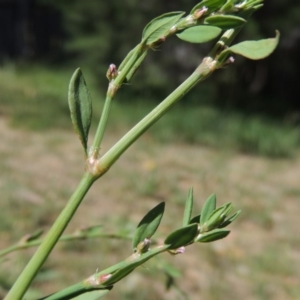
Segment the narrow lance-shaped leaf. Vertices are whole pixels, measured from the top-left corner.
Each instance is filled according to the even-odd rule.
[[[147,50],[143,51],[142,53],[136,62],[132,67],[126,76],[127,83],[129,81],[130,81],[133,76],[145,58],[147,54]]]
[[[201,9],[204,7],[208,8],[207,14],[208,12],[208,14],[214,11],[219,9],[225,2],[225,0],[203,0],[195,6],[193,8],[191,11],[191,14],[193,14],[196,10]]]
[[[180,247],[185,246],[191,243],[194,239],[198,231],[198,225],[195,223],[179,229],[170,234],[165,240],[164,243],[165,245],[169,245],[169,249],[176,249]]]
[[[154,19],[150,22],[148,23],[144,29],[142,37],[142,43],[149,45],[157,41],[167,33],[172,26],[176,24],[179,19],[186,13],[181,11],[180,11],[178,12],[172,12],[164,14]]]
[[[24,243],[36,240],[37,239],[43,234],[44,230],[40,229],[37,230],[33,233],[32,234],[28,234],[21,238],[20,242]]]
[[[226,213],[228,210],[229,208],[229,213],[233,208],[233,207],[231,203],[228,203],[214,210],[209,216],[205,223],[204,222],[201,228],[201,232],[204,232],[209,231],[218,227],[220,226],[225,219],[226,217]]]
[[[189,224],[197,223],[201,223],[200,222],[201,215],[199,215],[201,214],[197,215],[190,219]]]
[[[196,242],[212,242],[221,239],[225,238],[230,232],[229,230],[221,229],[216,229],[207,233],[201,234],[197,237]]]
[[[147,238],[151,238],[152,236],[156,231],[159,225],[161,220],[164,213],[165,204],[166,203],[162,202],[159,204],[147,213],[140,222],[137,228],[133,237],[133,248],[135,249],[140,242]]]
[[[224,221],[220,226],[219,224],[219,228],[223,228],[231,224],[238,216],[241,212],[241,210],[238,211],[230,217]]]
[[[77,133],[84,148],[85,153],[87,153],[87,147],[88,135],[90,127],[92,115],[92,101],[87,86],[80,68],[78,68],[74,73],[71,79],[69,86],[68,100],[72,123],[76,133]]]
[[[225,12],[232,9],[234,5],[235,0],[227,0],[225,4],[222,6],[220,10],[223,12]]]
[[[118,68],[118,71],[122,71],[122,70],[124,67],[128,62],[132,56],[139,46],[140,45],[138,45],[134,47],[126,56],[121,63]]]
[[[208,17],[205,20],[205,24],[212,25],[210,26],[215,26],[219,27],[223,30],[231,29],[234,28],[239,27],[245,24],[246,22],[246,20],[240,17],[239,17],[232,15],[216,15]]]
[[[220,34],[222,30],[218,27],[210,26],[207,25],[203,26],[197,26],[191,27],[176,35],[178,37],[183,40],[192,43],[204,43],[209,41],[215,38]]]
[[[191,217],[193,206],[193,188],[190,188],[188,193],[188,197],[186,201],[184,213],[183,222],[183,226],[185,226],[189,224]]]
[[[233,45],[225,51],[229,51],[233,53],[241,55],[250,59],[256,60],[265,58],[266,57],[270,55],[276,48],[278,44],[280,35],[279,31],[276,31],[276,35],[275,38],[264,39],[255,41],[246,41]]]
[[[216,208],[216,195],[214,194],[212,194],[205,202],[201,211],[201,216],[200,223],[201,227],[209,218],[212,213]]]

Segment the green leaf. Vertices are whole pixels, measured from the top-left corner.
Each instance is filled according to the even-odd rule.
[[[205,19],[205,24],[209,24],[210,25],[219,27],[223,30],[225,30],[235,28],[244,25],[246,22],[246,20],[240,17],[239,17],[232,15],[213,15],[215,16],[210,16],[206,18]]]
[[[189,224],[192,212],[193,206],[193,188],[190,188],[188,193],[188,197],[186,202],[185,207],[183,221],[183,226],[185,226]]]
[[[88,135],[90,127],[92,115],[92,101],[87,86],[80,68],[78,68],[74,73],[71,79],[69,86],[68,100],[72,123],[76,133],[77,133],[84,148],[86,155],[87,153],[87,147]]]
[[[165,240],[164,243],[165,245],[169,245],[168,249],[176,249],[180,247],[185,246],[191,243],[194,239],[197,234],[198,230],[198,225],[194,223],[187,226],[179,229],[170,234]]]
[[[43,234],[44,230],[40,229],[37,229],[34,233],[25,235],[25,236],[21,238],[21,241],[24,242],[28,242],[33,241],[37,239]]]
[[[146,25],[146,26],[143,31],[142,38],[142,43],[149,45],[157,41],[161,38],[165,36],[173,25],[175,25],[177,22],[185,13],[186,12],[172,12],[164,14],[154,19]]]
[[[235,0],[227,0],[225,4],[222,6],[220,10],[221,12],[225,12],[232,9],[234,5]]]
[[[204,43],[209,41],[215,38],[220,34],[222,30],[220,28],[212,26],[200,26],[202,25],[198,26],[191,27],[176,35],[178,37],[183,40],[192,43]]]
[[[118,71],[122,71],[122,70],[128,62],[132,56],[139,46],[140,45],[138,45],[134,47],[126,56],[121,63],[118,68]]]
[[[216,195],[214,194],[212,194],[205,202],[203,207],[201,211],[201,216],[200,223],[201,227],[209,218],[212,213],[216,208]]]
[[[144,241],[144,239],[148,238],[148,239],[152,237],[152,236],[156,231],[159,225],[161,220],[164,213],[165,204],[163,201],[147,213],[140,222],[137,228],[133,237],[133,248],[135,249],[140,242]]]
[[[105,290],[101,290],[89,292],[87,292],[81,295],[71,299],[75,300],[97,300],[101,298],[107,294],[110,290],[106,289]]]
[[[216,229],[209,232],[202,234],[201,234],[197,237],[196,242],[212,242],[221,239],[225,238],[230,232],[229,230],[221,229]]]
[[[143,264],[150,259],[155,256],[167,250],[168,250],[169,246],[168,245],[164,245],[157,248],[151,249],[148,252],[141,254],[134,253],[133,255],[124,261],[120,264],[116,264],[120,266],[118,268],[114,273],[113,272],[111,277],[107,279],[104,283],[104,285],[110,286],[110,285],[114,284],[126,276],[134,270],[134,269]]]
[[[218,228],[223,228],[231,224],[238,216],[241,212],[241,210],[238,211],[226,220],[220,225],[219,226]]]
[[[207,14],[208,12],[208,14],[214,11],[219,9],[225,2],[225,0],[203,0],[195,6],[194,5],[193,9],[192,9],[190,14],[193,14],[196,10],[201,9],[204,7],[208,8]]]
[[[109,285],[110,285],[114,284],[122,279],[132,272],[136,267],[136,264],[132,263],[133,264],[128,264],[122,268],[121,268],[114,273],[108,280],[103,283]]]
[[[201,214],[197,215],[190,220],[189,223],[190,224],[196,223],[199,224],[200,222],[201,215],[199,215]]]
[[[270,55],[276,48],[278,44],[280,35],[279,31],[276,31],[276,35],[275,38],[264,39],[255,41],[246,41],[236,44],[232,46],[226,50],[224,51],[229,51],[233,53],[241,55],[247,58],[255,60],[262,59]]]
[[[142,53],[136,62],[132,67],[126,76],[127,83],[128,82],[129,82],[141,64],[145,58],[147,54],[147,50],[143,51]]]
[[[206,232],[211,230],[217,228],[222,224],[226,217],[226,213],[232,210],[233,207],[231,203],[228,203],[214,210],[208,218],[201,228],[201,232]]]

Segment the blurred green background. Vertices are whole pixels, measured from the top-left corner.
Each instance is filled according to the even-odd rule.
[[[89,69],[97,78],[98,89],[106,89],[106,81],[104,75],[110,63],[118,65],[124,57],[140,40],[142,28],[153,18],[168,11],[184,10],[188,12],[198,2],[190,0],[166,1],[150,0],[146,2],[135,0],[118,1],[114,0],[107,2],[97,1],[64,0],[60,1],[26,0],[21,2],[15,1],[1,1],[1,33],[0,58],[3,65],[8,61],[18,61],[34,63],[49,63],[52,67],[73,66],[80,66],[85,70]],[[269,59],[254,62],[238,57],[234,68],[230,68],[225,72],[217,72],[210,81],[206,82],[204,87],[198,87],[184,102],[215,105],[224,109],[236,109],[247,113],[266,114],[273,117],[284,116],[291,122],[299,122],[300,105],[298,100],[299,90],[298,86],[299,70],[300,32],[299,25],[300,3],[292,0],[283,2],[279,1],[266,1],[265,6],[254,15],[240,35],[239,40],[273,37],[277,28],[281,33],[281,41],[275,53]],[[158,101],[187,77],[207,52],[211,45],[193,45],[179,41],[176,37],[172,37],[157,51],[152,52],[130,86],[123,91],[134,97],[141,95],[147,101]],[[143,85],[139,82],[143,78]]]
[[[198,86],[177,106],[179,114],[166,117],[173,126],[158,128],[157,133],[164,138],[172,138],[172,133],[184,140],[213,146],[228,145],[245,152],[274,156],[291,156],[294,148],[299,146],[300,105],[298,80],[300,76],[299,72],[300,31],[298,20],[300,13],[300,3],[293,1],[267,1],[264,7],[254,15],[240,35],[238,40],[267,38],[275,36],[275,28],[281,32],[280,44],[274,53],[266,59],[259,61],[250,61],[237,56],[234,66],[217,72],[208,80]],[[55,123],[60,127],[65,119],[63,113],[68,114],[64,94],[56,95],[56,83],[61,83],[57,92],[59,93],[68,86],[66,82],[75,68],[81,67],[94,93],[98,93],[95,99],[99,105],[107,88],[106,71],[110,63],[118,65],[129,51],[139,42],[143,27],[154,17],[168,11],[184,10],[188,12],[198,2],[192,1],[154,1],[141,2],[136,0],[121,1],[57,1],[2,1],[0,12],[1,27],[0,36],[0,61],[2,72],[8,70],[28,79],[43,81],[39,84],[45,93],[43,105],[47,106],[49,112],[61,108]],[[189,75],[208,52],[212,44],[196,45],[189,44],[172,37],[156,51],[150,51],[145,62],[129,85],[125,85],[118,94],[118,105],[128,106],[131,113],[133,105],[135,115],[144,114],[147,109],[159,102]],[[38,123],[36,128],[47,127],[47,119],[52,117],[42,116],[42,123],[35,118],[39,115],[34,112],[36,105],[31,108],[28,103],[25,108],[30,112],[22,117],[22,127],[26,124],[25,117],[31,123]],[[11,101],[10,96],[2,90],[1,109],[4,115],[6,103],[18,102],[17,91]],[[19,118],[18,111],[24,115],[24,108],[17,104],[13,111],[18,123]],[[188,119],[182,119],[180,113],[182,109],[190,111]],[[95,111],[98,118],[101,105]],[[130,112],[125,117],[130,122]],[[41,101],[30,97],[30,101]],[[269,130],[275,126],[275,133]],[[41,80],[47,76],[49,81]],[[205,131],[199,136],[198,131]]]
[[[130,234],[143,215],[160,201],[167,201],[166,219],[159,237],[180,226],[180,220],[188,187],[194,186],[199,211],[206,197],[215,191],[221,204],[231,201],[243,212],[238,225],[232,226],[232,232],[228,239],[213,244],[195,246],[184,256],[158,259],[142,268],[114,289],[107,299],[283,299],[296,299],[300,297],[299,280],[300,247],[298,230],[299,226],[300,130],[299,72],[300,34],[300,3],[296,1],[268,1],[243,30],[238,40],[273,37],[277,28],[281,33],[280,44],[274,53],[265,60],[253,62],[237,57],[234,65],[219,71],[195,88],[144,136],[91,191],[69,228],[70,232],[81,226],[104,224],[109,232],[125,228]],[[107,86],[106,71],[111,62],[118,66],[124,57],[140,40],[142,29],[153,18],[162,13],[181,10],[189,12],[197,2],[189,0],[181,1],[136,0],[116,1],[74,0],[50,1],[34,0],[10,1],[0,1],[0,165],[1,211],[0,225],[1,235],[0,247],[5,248],[29,232],[50,226],[76,185],[83,169],[82,152],[71,127],[67,102],[67,93],[70,76],[77,67],[81,67],[93,97],[94,117],[93,132],[100,115]],[[156,51],[151,51],[131,82],[120,89],[114,102],[103,147],[103,152],[190,74],[208,52],[212,44],[190,45],[172,37]],[[34,299],[87,277],[98,268],[104,268],[130,254],[130,242],[111,240],[95,240],[59,245],[40,273],[27,299]],[[0,276],[0,298],[4,295],[32,253],[32,249],[13,254],[2,262]],[[164,270],[171,270],[174,265],[182,277],[176,278],[169,292],[165,288],[170,279]],[[170,265],[164,268],[165,259]]]

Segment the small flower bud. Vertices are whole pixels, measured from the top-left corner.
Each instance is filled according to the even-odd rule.
[[[230,64],[234,63],[235,60],[233,56],[230,56],[226,62],[226,64]]]
[[[139,254],[146,253],[149,249],[151,242],[149,239],[145,238],[143,241],[138,244],[136,248],[136,252]]]
[[[116,65],[112,64],[111,63],[107,71],[106,76],[108,79],[110,81],[116,78],[118,74],[117,68]]]
[[[185,247],[183,246],[176,249],[170,250],[168,252],[173,255],[182,254],[185,252]]]
[[[194,19],[198,19],[203,16],[203,14],[207,12],[208,10],[208,8],[204,6],[205,7],[203,7],[200,9],[196,10],[193,14]]]

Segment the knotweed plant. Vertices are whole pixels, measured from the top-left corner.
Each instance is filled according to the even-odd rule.
[[[83,237],[92,237],[95,232],[93,228],[80,231],[77,236],[62,236],[65,229],[93,183],[102,177],[126,150],[151,126],[196,85],[206,79],[215,71],[234,64],[234,55],[241,55],[250,59],[261,59],[271,54],[278,44],[279,33],[273,38],[254,41],[244,41],[233,45],[234,39],[254,12],[263,6],[263,0],[204,0],[191,9],[189,15],[182,11],[170,12],[162,15],[149,22],[143,30],[140,43],[132,49],[118,67],[112,63],[109,67],[106,76],[109,82],[106,98],[100,120],[93,140],[89,143],[88,139],[92,116],[92,101],[84,78],[81,70],[77,68],[70,81],[68,99],[72,122],[81,142],[85,157],[83,164],[85,170],[79,183],[66,205],[44,238],[40,240],[40,231],[25,237],[16,245],[2,251],[1,255],[22,248],[40,245],[6,296],[4,300],[19,300],[23,298],[30,285],[57,242],[61,239],[71,239]],[[233,207],[231,202],[217,208],[215,195],[210,196],[205,203],[199,215],[193,216],[193,190],[189,189],[182,220],[179,228],[167,235],[161,244],[152,246],[150,241],[158,228],[164,212],[165,206],[164,202],[158,204],[142,218],[133,235],[132,242],[132,253],[124,260],[106,269],[102,270],[75,284],[41,299],[53,300],[62,299],[98,299],[109,292],[117,283],[151,258],[164,252],[175,254],[182,254],[186,247],[198,243],[212,242],[226,237],[230,231],[225,228],[235,220],[240,211],[231,214]],[[121,87],[130,80],[144,60],[149,50],[156,49],[172,35],[177,36],[180,42],[195,43],[202,43],[217,40],[211,50],[195,69],[193,73],[168,96],[129,131],[104,154],[100,156],[100,150],[110,113],[112,100]]]

